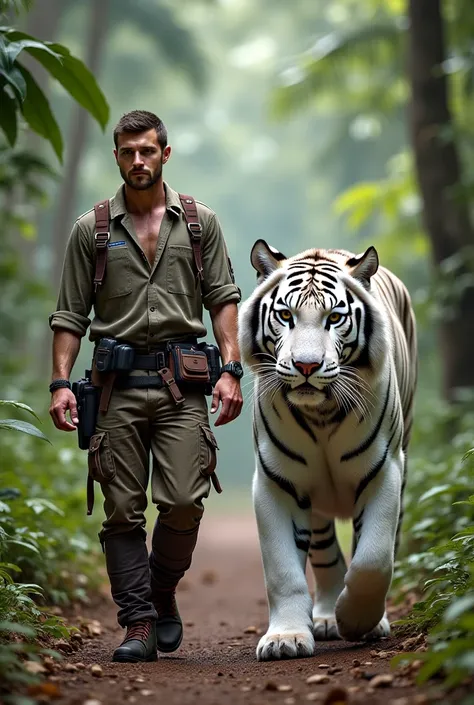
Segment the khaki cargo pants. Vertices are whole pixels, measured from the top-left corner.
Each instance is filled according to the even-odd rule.
[[[100,536],[102,542],[110,536],[145,527],[146,492],[151,469],[151,488],[152,500],[160,512],[160,523],[173,531],[189,531],[197,528],[204,510],[202,500],[209,495],[210,477],[215,468],[217,443],[210,428],[206,401],[203,392],[184,389],[185,402],[177,407],[167,388],[152,388],[113,389],[107,413],[99,413],[95,435],[91,441],[89,453],[89,472],[100,484],[105,499],[104,508],[106,516]]]

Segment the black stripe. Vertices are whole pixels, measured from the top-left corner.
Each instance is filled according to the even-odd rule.
[[[263,424],[266,432],[273,445],[289,458],[297,462],[307,465],[305,458],[298,454],[293,451],[284,444],[275,436],[266,419],[262,410],[260,396],[258,399],[258,407]]]
[[[312,533],[318,535],[323,534],[330,530],[333,526],[333,522],[328,522],[328,524],[321,528],[316,529],[312,528]]]
[[[288,404],[286,390],[284,393],[285,401],[287,402],[290,412],[298,426],[304,430],[310,436],[314,443],[317,443],[317,439],[315,435],[301,412],[295,407]]]
[[[388,452],[394,436],[394,433],[389,441],[387,445],[384,453],[382,457],[376,464],[372,469],[360,482],[356,490],[354,504],[356,503],[362,493],[368,485],[376,476],[383,466],[387,458]]]
[[[256,437],[256,445],[260,464],[266,476],[276,484],[282,490],[286,492],[293,497],[297,505],[301,509],[309,509],[311,506],[311,499],[306,495],[299,497],[293,484],[287,479],[271,471],[265,463],[263,459],[258,444]]]
[[[328,568],[333,567],[338,564],[340,558],[339,554],[338,557],[334,560],[328,563],[315,563],[311,562],[312,567],[315,568]]]
[[[336,538],[334,532],[330,537],[311,543],[310,548],[313,550],[322,550],[330,547],[334,543],[335,539]]]
[[[295,536],[295,543],[297,548],[307,554],[309,550],[310,542],[308,539],[301,539]]]
[[[294,520],[292,520],[293,532],[294,540],[297,548],[307,554],[309,550],[310,540],[311,531],[307,529],[297,527]]]
[[[391,388],[391,369],[390,372],[386,394],[382,411],[377,423],[369,437],[358,447],[353,450],[346,453],[341,456],[341,462],[349,460],[363,453],[371,446],[379,432],[385,416],[389,399]]]
[[[296,534],[300,536],[305,536],[310,537],[311,535],[311,530],[306,529],[297,527],[294,521],[295,520],[292,520],[293,530],[294,534]]]
[[[257,344],[257,338],[259,325],[260,303],[262,302],[258,298],[254,303],[252,309],[250,320],[250,324],[252,335],[252,355],[255,355],[257,353],[262,352]]]

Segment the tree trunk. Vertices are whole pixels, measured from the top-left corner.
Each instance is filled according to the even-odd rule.
[[[85,150],[89,117],[88,113],[81,107],[75,106],[73,110],[67,142],[64,174],[58,194],[58,206],[54,217],[52,249],[53,259],[52,284],[57,289],[60,279],[67,237],[71,230],[81,165]],[[98,2],[91,0],[90,5],[90,22],[87,34],[87,52],[84,60],[90,71],[97,77],[103,53],[107,31],[107,21],[110,0],[102,0]]]
[[[441,67],[445,58],[444,25],[441,10],[441,0],[409,0],[410,34],[409,70],[412,92],[411,117],[411,133],[417,174],[424,207],[423,212],[424,224],[431,241],[435,267],[439,276],[441,262],[457,254],[462,258],[467,255],[466,247],[474,245],[474,234],[467,203],[454,192],[461,184],[461,167],[454,137],[452,118],[448,103],[448,81]],[[474,388],[474,367],[472,363],[471,342],[474,337],[474,288],[468,283],[454,305],[453,315],[444,317],[439,326],[439,334],[443,374],[443,393],[448,401],[455,402],[460,388]],[[456,273],[457,279],[468,271],[468,266],[462,261]]]

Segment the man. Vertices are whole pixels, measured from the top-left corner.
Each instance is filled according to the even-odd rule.
[[[177,584],[190,565],[203,511],[202,499],[208,496],[215,465],[216,442],[209,425],[203,385],[172,385],[161,368],[170,366],[169,341],[195,342],[207,332],[202,321],[202,306],[208,309],[224,366],[212,394],[211,414],[221,408],[215,426],[228,423],[238,416],[243,406],[239,380],[242,375],[237,340],[237,304],[240,298],[216,214],[199,202],[196,211],[203,231],[199,255],[192,247],[183,200],[163,181],[162,170],[171,153],[165,126],[157,116],[145,111],[134,111],[123,116],[114,130],[115,158],[124,182],[110,202],[110,221],[105,273],[97,275],[96,217],[93,209],[76,220],[67,247],[57,309],[49,318],[54,334],[51,415],[57,429],[74,431],[78,422],[76,401],[69,384],[70,373],[90,323],[90,339],[96,344],[93,377],[103,388],[95,433],[89,447],[89,473],[101,483],[106,518],[99,536],[104,549],[112,595],[119,609],[118,622],[127,629],[124,641],[114,652],[113,661],[132,662],[157,660],[157,649],[168,653],[177,649],[182,639],[182,624],[174,597]],[[133,346],[135,359],[144,361],[127,375],[102,377],[97,368],[97,354],[103,354],[104,337]],[[145,544],[145,512],[150,456],[152,460],[152,498],[160,513],[153,531],[150,557]],[[95,288],[93,278],[103,279]],[[93,305],[95,317],[88,319]],[[108,399],[102,404],[106,386]]]

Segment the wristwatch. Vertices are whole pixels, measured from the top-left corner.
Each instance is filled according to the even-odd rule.
[[[230,361],[221,367],[221,373],[226,372],[230,374],[234,377],[239,380],[243,377],[244,372],[241,363],[238,361]]]

